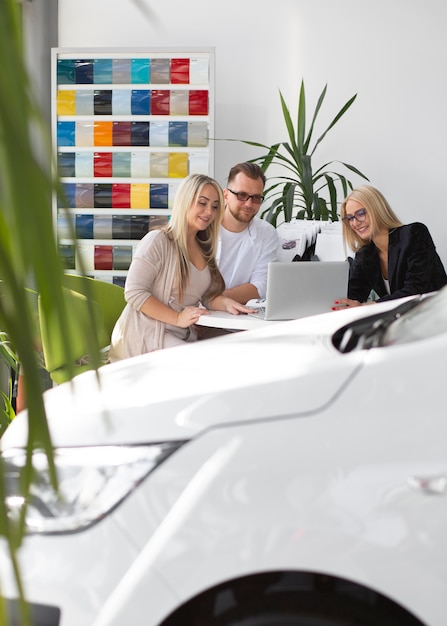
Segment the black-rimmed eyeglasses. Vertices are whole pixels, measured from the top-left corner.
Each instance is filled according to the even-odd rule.
[[[347,215],[343,218],[342,219],[343,222],[352,226],[354,218],[357,222],[361,223],[365,220],[367,213],[366,209],[364,208],[358,210],[353,214]]]
[[[236,196],[239,201],[244,202],[248,201],[251,197],[253,204],[260,204],[264,201],[264,196],[259,194],[253,194],[251,195],[245,192],[236,192],[228,188],[228,189],[232,194]]]

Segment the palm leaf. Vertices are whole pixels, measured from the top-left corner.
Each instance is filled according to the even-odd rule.
[[[316,107],[313,115],[311,124],[308,135],[304,144],[304,152],[306,153],[308,152],[316,121],[320,110],[326,95],[327,89],[327,85],[325,85],[318,99]],[[315,151],[316,145],[314,149]],[[303,88],[304,91],[304,85]]]
[[[280,94],[281,105],[284,119],[288,134],[289,140],[292,146],[292,151],[299,154],[299,149],[295,137],[295,131],[289,110],[285,102],[281,92],[279,92]]]
[[[23,55],[20,26],[20,8],[16,0],[0,0],[0,56],[4,61],[0,75],[0,275],[2,279],[0,303],[0,330],[6,332],[14,352],[18,355],[24,375],[28,410],[28,430],[27,461],[23,476],[25,488],[29,488],[33,472],[31,458],[34,448],[43,449],[48,457],[52,485],[57,488],[57,479],[42,395],[43,390],[40,358],[36,350],[36,319],[29,300],[27,289],[31,287],[40,293],[45,307],[56,312],[62,335],[68,334],[62,288],[62,268],[54,235],[51,198],[61,188],[49,165],[52,161],[50,133],[35,102]],[[20,594],[23,598],[15,551],[22,541],[25,509],[19,526],[12,524],[7,516],[4,497],[3,472],[0,474],[0,532],[7,540]],[[92,352],[99,364],[99,352],[93,335]],[[20,623],[26,624],[26,615]],[[67,354],[70,361],[68,345]]]
[[[346,112],[354,102],[358,94],[355,94],[342,108],[334,118],[322,135],[319,138],[315,144],[314,149],[313,147],[312,154],[313,154],[318,146],[330,130],[339,120]]]

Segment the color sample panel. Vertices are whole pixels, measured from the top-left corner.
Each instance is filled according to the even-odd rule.
[[[85,59],[79,59],[75,61],[75,82],[78,84],[93,84],[93,61]]]
[[[112,183],[112,208],[130,208],[130,184]]]
[[[191,90],[189,93],[189,115],[208,115],[208,91],[202,90]]]
[[[126,279],[126,277],[124,276],[113,276],[113,281],[112,279],[113,284],[115,284],[120,286],[123,288],[125,287]]]
[[[131,95],[131,115],[149,115],[150,111],[150,95],[152,93],[148,90],[132,90]]]
[[[112,59],[94,59],[93,66],[94,84],[109,84],[113,82]]]
[[[131,216],[112,215],[112,239],[131,239]]]
[[[190,63],[189,58],[172,58],[171,63],[170,74],[171,78],[170,82],[173,84],[189,84],[189,71]]]
[[[75,158],[75,152],[70,152],[66,153],[58,152],[57,156],[58,166],[58,172],[60,177],[73,177],[76,175]]]
[[[75,256],[75,245],[59,245],[59,255],[62,261],[64,269],[68,270],[75,269],[76,265]]]
[[[76,91],[72,90],[57,91],[57,116],[74,116],[76,113]]]
[[[113,115],[117,116],[124,115],[131,115],[131,97],[132,91],[129,89],[114,89],[112,93],[112,111]]]
[[[76,177],[81,178],[83,177],[90,178],[94,176],[94,154],[91,152],[76,152],[75,157]]]
[[[150,156],[150,176],[153,178],[167,178],[169,175],[169,155],[164,152],[153,152]]]
[[[131,146],[149,146],[149,122],[131,122]]]
[[[197,152],[199,153],[189,153],[189,173],[203,174],[208,175],[209,173],[209,164],[207,155],[203,153]]]
[[[99,91],[94,91],[94,115],[112,115],[112,90],[103,90]]]
[[[113,152],[112,155],[112,176],[122,178],[131,177],[132,173],[131,166],[132,166],[131,153],[129,152]]]
[[[57,146],[75,146],[76,144],[75,140],[76,136],[76,123],[71,121],[58,121],[57,126]]]
[[[206,85],[209,80],[209,60],[205,57],[191,58],[190,63],[190,85]]]
[[[76,251],[76,269],[80,271],[93,271],[95,267],[94,246],[92,241],[92,243],[78,243]]]
[[[129,121],[114,121],[112,129],[112,146],[131,146],[131,133],[132,123]]]
[[[170,115],[170,92],[166,90],[152,90],[151,95],[151,115]]]
[[[188,147],[206,147],[208,144],[208,126],[207,122],[188,122]]]
[[[94,91],[89,90],[76,91],[76,99],[75,103],[76,115],[79,116],[85,115],[86,116],[94,114]]]
[[[169,103],[170,113],[171,116],[180,115],[188,115],[189,111],[189,92],[186,90],[170,90],[170,99]]]
[[[131,215],[131,229],[130,238],[136,240],[141,239],[149,230],[149,216],[141,215],[143,216],[135,215]]]
[[[129,84],[131,81],[131,59],[113,59],[112,66],[113,84]]]
[[[70,215],[66,212],[59,214],[57,218],[57,231],[59,239],[68,239],[73,240],[75,237],[75,221],[72,215]]]
[[[170,59],[164,59],[155,58],[151,60],[151,84],[166,84],[170,83]]]
[[[131,156],[131,172],[130,174],[132,178],[149,178],[150,174],[150,153],[146,151],[142,152],[132,152],[130,156]]]
[[[57,59],[57,85],[70,85],[76,83],[75,66],[75,60],[69,59]]]
[[[164,209],[168,208],[168,185],[164,184],[150,184],[150,207],[153,208]]]
[[[149,229],[150,231],[159,229],[164,227],[167,226],[168,222],[169,221],[168,216],[160,215],[151,215],[149,219]]]
[[[62,196],[58,196],[58,206],[68,208],[76,208],[76,183],[62,183]]]
[[[92,147],[94,144],[94,128],[95,124],[90,121],[86,122],[76,122],[76,130],[75,134],[77,147]]]
[[[93,233],[95,239],[112,239],[112,215],[106,215],[104,216],[100,215],[94,215]]]
[[[169,124],[166,120],[166,122],[151,122],[150,125],[150,139],[149,139],[151,147],[158,147],[162,146],[167,147],[169,144]]]
[[[94,202],[94,188],[93,184],[89,183],[77,183],[75,187],[75,208],[81,209],[82,208],[86,208],[90,209],[93,208]]]
[[[173,206],[174,199],[176,195],[180,182],[178,181],[170,181],[168,187],[168,208],[172,210]]]
[[[131,61],[131,80],[132,84],[148,84],[151,82],[150,75],[150,59],[146,58],[133,58]]]
[[[113,270],[128,270],[132,259],[132,246],[114,246],[113,251]]]
[[[188,145],[188,122],[169,122],[169,146],[184,147]]]
[[[84,271],[87,275],[91,275],[90,273],[94,271],[94,246],[93,242],[88,242],[82,241],[78,242],[75,255],[76,261],[76,270],[79,272],[84,273]]]
[[[94,248],[94,269],[99,270],[113,270],[113,246],[109,245],[95,245]]]
[[[150,187],[149,184],[140,184],[131,184],[130,191],[130,207],[133,209],[149,209],[149,191]]]
[[[76,215],[76,239],[93,239],[93,215],[87,215],[83,214],[81,215]]]
[[[94,177],[110,177],[113,175],[112,164],[112,153],[108,152],[94,152]]]
[[[185,178],[188,174],[188,153],[169,153],[168,165],[169,175],[170,178]]]
[[[94,146],[112,146],[113,128],[113,122],[94,122]]]
[[[112,208],[112,184],[102,184],[94,184],[94,208]]]

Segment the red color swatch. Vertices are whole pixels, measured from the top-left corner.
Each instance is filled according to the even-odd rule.
[[[208,90],[191,90],[189,93],[189,115],[208,115]]]
[[[112,152],[94,152],[94,177],[112,177]]]
[[[118,122],[113,122],[113,146],[131,146],[131,121],[120,121]]]
[[[113,270],[113,247],[108,245],[96,245],[94,249],[94,266],[95,270]]]
[[[130,184],[124,183],[112,183],[112,208],[130,208],[131,205],[130,200]]]
[[[172,84],[189,84],[189,76],[190,62],[189,58],[171,58],[170,76],[170,80]]]
[[[152,90],[151,95],[151,115],[169,115],[170,111],[170,91],[166,90]]]

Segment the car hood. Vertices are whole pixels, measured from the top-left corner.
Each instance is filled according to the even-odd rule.
[[[325,408],[342,390],[363,362],[364,352],[341,354],[332,346],[331,335],[340,327],[350,321],[371,314],[369,306],[336,312],[293,321],[276,323],[255,331],[245,331],[180,347],[160,351],[105,366],[97,372],[87,372],[45,393],[45,404],[53,445],[62,446],[147,443],[156,441],[189,439],[204,430],[222,424],[290,416],[309,416]],[[2,447],[24,446],[27,438],[27,411],[16,417],[2,438]],[[374,306],[374,314],[381,308],[389,309],[390,304]]]

